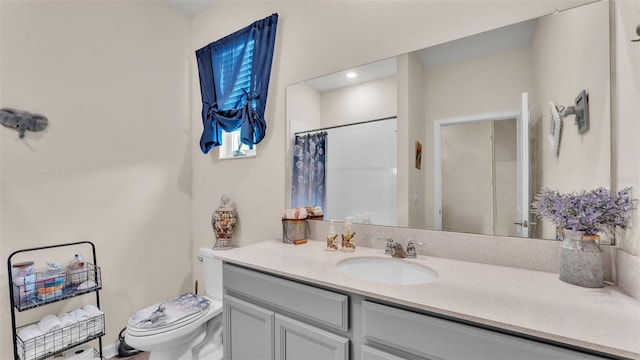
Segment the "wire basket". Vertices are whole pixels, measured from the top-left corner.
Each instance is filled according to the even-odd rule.
[[[89,318],[68,326],[54,330],[38,336],[24,340],[20,337],[20,332],[30,326],[37,326],[38,322],[18,328],[18,334],[16,338],[18,353],[18,357],[22,360],[39,360],[64,351],[104,335],[105,329],[104,313],[99,315]]]
[[[14,282],[13,287],[14,303],[16,308],[21,311],[36,307],[45,304],[58,301],[97,290],[101,289],[102,285],[100,268],[86,261],[84,269],[80,270],[71,270],[68,267],[64,273],[50,275],[40,272],[35,274],[35,279],[31,282],[20,284]]]

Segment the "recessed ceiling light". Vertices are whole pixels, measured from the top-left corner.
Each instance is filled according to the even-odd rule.
[[[354,78],[358,75],[354,72],[349,72],[345,75],[349,78]]]

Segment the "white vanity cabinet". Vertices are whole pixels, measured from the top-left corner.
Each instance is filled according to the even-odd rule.
[[[229,360],[248,359],[293,359],[344,360],[349,359],[348,318],[348,296],[224,263],[223,273],[224,295],[223,339],[225,359]]]

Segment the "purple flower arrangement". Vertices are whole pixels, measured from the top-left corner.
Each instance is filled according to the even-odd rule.
[[[594,235],[611,232],[616,228],[625,228],[629,222],[631,212],[634,208],[634,200],[631,196],[631,188],[629,187],[623,189],[616,194],[612,194],[606,189],[601,187],[594,190],[568,194],[562,194],[557,191],[544,189],[535,196],[535,200],[532,204],[533,212],[542,218],[554,222],[558,227],[575,231],[582,231],[587,235]]]

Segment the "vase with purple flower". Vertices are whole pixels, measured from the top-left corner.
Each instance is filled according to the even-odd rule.
[[[566,194],[551,190],[545,189],[538,193],[535,200],[532,204],[533,210],[539,217],[553,222],[556,227],[557,238],[562,241],[560,253],[559,279],[567,283],[584,287],[595,288],[600,288],[604,286],[604,264],[603,254],[599,246],[601,235],[610,235],[618,228],[623,229],[627,226],[635,201],[631,195],[631,188],[627,187],[616,193],[612,193],[603,187],[594,190],[577,192]]]

